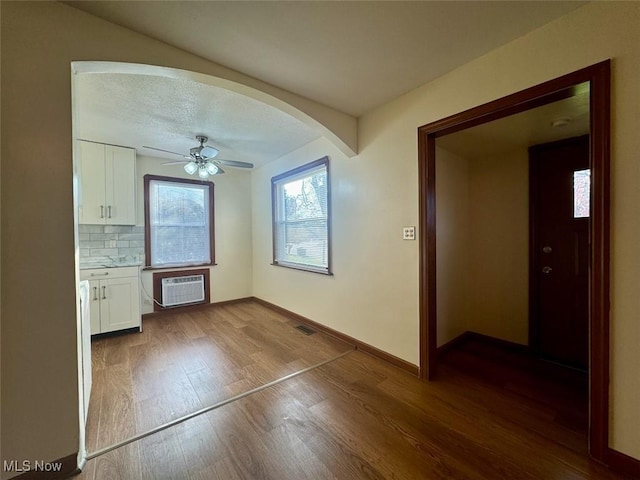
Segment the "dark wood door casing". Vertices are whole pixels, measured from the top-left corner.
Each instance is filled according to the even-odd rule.
[[[590,360],[589,379],[589,453],[594,459],[607,463],[612,454],[608,444],[609,430],[609,267],[610,258],[609,229],[610,82],[611,61],[607,60],[485,104],[420,127],[418,131],[419,232],[419,293],[420,376],[424,379],[434,378],[437,370],[436,266],[435,195],[435,146],[437,137],[528,110],[573,95],[574,88],[587,81],[590,85],[590,135],[589,164],[591,171],[591,212],[589,289],[589,356]]]

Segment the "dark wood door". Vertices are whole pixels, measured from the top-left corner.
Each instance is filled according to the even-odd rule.
[[[589,136],[583,136],[530,148],[531,238],[531,294],[530,342],[533,349],[544,358],[586,370],[588,366],[589,349],[588,345],[589,243],[590,192],[589,151]]]

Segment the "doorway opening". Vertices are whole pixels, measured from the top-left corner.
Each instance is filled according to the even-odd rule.
[[[455,133],[575,96],[587,85],[588,89],[589,129],[588,168],[590,172],[590,226],[588,230],[589,262],[586,278],[589,293],[586,307],[588,320],[588,440],[590,456],[605,463],[608,451],[609,371],[609,135],[610,61],[605,61],[489,103],[418,128],[419,152],[419,197],[420,227],[424,234],[420,239],[420,376],[425,379],[435,379],[438,365],[439,316],[442,299],[436,284],[438,249],[446,248],[446,243],[438,241],[436,217],[436,184],[436,140]]]
[[[144,202],[144,174],[193,179],[176,158],[194,147],[193,138],[215,131],[220,138],[239,139],[224,147],[235,151],[236,167],[242,159],[261,165],[321,136],[347,155],[354,156],[348,145],[315,119],[287,102],[245,85],[214,76],[167,67],[116,62],[79,61],[71,63],[71,79],[74,156],[74,217],[76,278],[91,277],[78,290],[88,291],[82,306],[92,304],[78,325],[79,415],[79,464],[96,453],[138,435],[158,428],[219,401],[235,394],[237,388],[249,390],[258,384],[278,377],[282,370],[265,371],[259,359],[250,360],[249,352],[269,353],[268,338],[252,339],[253,330],[224,304],[210,312],[168,311],[154,317],[153,271],[145,268]],[[251,276],[251,238],[245,234],[251,222],[251,202],[244,201],[252,180],[248,171],[229,168],[224,176],[215,176],[215,206],[216,240],[227,246],[226,255],[243,260],[232,269],[217,270],[216,285],[205,280],[205,304],[246,300],[246,282]],[[189,264],[165,269],[163,275],[187,275]],[[310,362],[317,353],[307,347],[300,350],[308,355],[300,362]],[[271,153],[266,156],[261,137],[273,141]],[[192,114],[177,119],[173,103]],[[283,335],[303,335],[283,322]],[[199,114],[211,110],[205,106],[218,105],[218,117]],[[254,132],[256,141],[248,141],[237,129]],[[281,138],[264,129],[296,133]],[[121,207],[102,205],[119,196]],[[102,202],[88,201],[100,191]],[[238,308],[248,319],[257,314]],[[118,168],[106,168],[118,156]],[[160,98],[170,98],[173,102],[156,102]],[[147,328],[141,333],[142,315]],[[302,365],[296,361],[286,368]]]

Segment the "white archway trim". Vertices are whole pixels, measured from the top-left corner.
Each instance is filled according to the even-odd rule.
[[[72,63],[72,74],[101,73],[110,73],[159,76],[169,78],[189,80],[203,84],[214,86],[247,96],[279,110],[290,115],[318,132],[332,143],[349,158],[357,155],[357,119],[341,113],[334,120],[334,129],[342,131],[340,135],[320,121],[291,103],[255,88],[238,82],[206,74],[174,68],[144,64],[117,62],[95,61],[78,61]],[[310,106],[315,102],[308,100]],[[307,100],[296,96],[298,100]]]

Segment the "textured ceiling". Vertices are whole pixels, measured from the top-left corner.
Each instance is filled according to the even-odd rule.
[[[536,1],[513,2],[455,1],[264,2],[238,1],[84,1],[65,3],[282,88],[356,116],[360,115],[578,7],[586,2]],[[134,147],[140,154],[175,159],[179,157],[143,149],[144,145],[185,153],[196,144],[195,134],[204,134],[210,138],[209,143],[220,150],[219,158],[251,162],[259,166],[318,138],[320,134],[292,117],[258,101],[224,89],[187,80],[144,75],[82,73],[75,76],[76,133],[79,138]]]
[[[358,116],[587,3],[576,1],[336,1],[332,2],[312,1],[289,2],[273,1],[72,1],[67,4],[198,55],[220,64],[347,113]]]
[[[437,139],[437,146],[445,149],[467,159],[487,159],[499,154],[526,149],[531,146],[586,134],[590,132],[589,115],[589,89],[587,83],[578,88],[578,93],[568,98],[520,113],[441,137]],[[566,124],[554,127],[552,123],[557,120],[565,120]]]
[[[181,160],[177,156],[145,149],[145,145],[187,154],[191,147],[197,146],[196,135],[203,134],[209,137],[209,144],[221,150],[217,158],[252,162],[258,166],[275,159],[318,138],[320,134],[293,117],[259,101],[225,89],[188,80],[146,75],[81,73],[75,76],[74,85],[76,116],[76,135],[82,139],[137,148],[139,154],[175,160]]]

